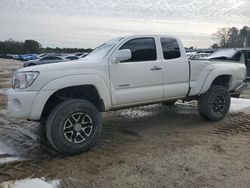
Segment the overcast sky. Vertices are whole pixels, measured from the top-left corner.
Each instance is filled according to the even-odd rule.
[[[0,7],[0,40],[4,40],[11,38],[18,40],[33,39],[38,41],[45,47],[49,46],[52,47],[80,47],[84,48],[88,47],[92,48],[109,39],[115,37],[133,34],[148,34],[152,33],[159,34],[167,34],[176,35],[181,38],[185,46],[209,47],[213,42],[211,34],[217,31],[218,28],[223,27],[235,26],[240,28],[245,25],[250,26],[250,0],[128,0],[29,0],[1,0]]]

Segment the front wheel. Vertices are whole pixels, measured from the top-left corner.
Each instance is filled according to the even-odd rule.
[[[224,118],[228,111],[229,111],[231,100],[230,95],[228,91],[225,87],[221,86],[211,86],[209,90],[204,94],[201,95],[199,100],[198,101],[198,110],[200,114],[200,115],[204,117],[210,121],[218,121]]]
[[[66,154],[76,154],[81,153],[88,150],[94,146],[101,132],[102,126],[102,121],[101,114],[93,104],[86,100],[72,99],[63,102],[56,107],[51,113],[48,118],[46,126],[46,134],[49,142],[55,149],[61,153]]]

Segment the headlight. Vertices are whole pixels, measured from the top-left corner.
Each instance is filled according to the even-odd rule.
[[[15,88],[23,89],[29,87],[34,81],[37,77],[39,73],[40,72],[31,71],[33,72],[15,72],[12,79],[12,86],[15,90]]]

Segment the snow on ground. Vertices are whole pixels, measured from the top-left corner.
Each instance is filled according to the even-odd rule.
[[[60,182],[59,180],[47,181],[43,178],[36,178],[32,179],[27,179],[16,181],[3,182],[0,186],[4,188],[58,188],[60,184]]]
[[[0,94],[5,95],[7,92],[7,88],[0,88]]]
[[[12,149],[8,147],[0,141],[0,164],[9,162],[14,161],[20,160],[20,158],[15,155],[15,151]]]
[[[250,112],[250,99],[236,98],[231,98],[231,101],[230,112]]]

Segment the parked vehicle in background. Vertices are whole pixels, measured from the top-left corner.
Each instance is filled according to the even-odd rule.
[[[202,58],[207,57],[211,54],[207,53],[203,53],[193,52],[190,52],[186,53],[186,54],[189,60],[190,59],[204,59]]]
[[[38,59],[38,58],[37,54],[23,54],[25,55],[20,55],[19,58],[19,60],[24,61],[26,61]]]
[[[57,56],[49,55],[44,57],[43,57],[39,59],[26,62],[23,65],[24,67],[38,65],[52,63],[66,62],[67,61],[77,60],[80,58],[76,56],[71,55],[73,56]]]
[[[55,55],[52,53],[43,53],[38,55],[38,59],[42,58],[43,57],[51,55],[49,54]]]
[[[70,61],[70,59],[65,59],[67,58],[56,56],[52,56],[53,55],[49,56],[46,56],[39,59],[35,60],[28,61],[23,64],[24,67],[32,66],[37,65],[52,63],[64,62],[65,61]]]
[[[82,58],[86,57],[89,53],[83,52],[78,52],[74,54],[76,56],[80,58]]]
[[[79,57],[83,55],[85,53],[81,52],[78,52],[73,55],[78,56],[79,56]]]
[[[195,52],[186,52],[186,55],[189,60],[195,53],[196,55],[196,52]]]
[[[72,60],[77,60],[81,57],[73,56],[68,56],[66,57],[65,58],[65,59]]]
[[[212,54],[209,53],[197,53],[199,54],[201,58],[207,57]]]
[[[227,61],[240,62],[245,64],[247,69],[247,77],[250,78],[250,48],[237,48],[233,49],[222,49],[215,52],[209,56],[204,59],[217,60],[223,60]]]
[[[84,53],[84,54],[80,56],[80,58],[84,58],[90,53]]]
[[[238,63],[229,63],[221,61],[188,60],[182,43],[177,37],[158,35],[137,35],[113,39],[99,46],[86,57],[72,63],[66,62],[41,66],[28,67],[17,70],[13,76],[13,89],[8,89],[8,112],[10,116],[17,118],[24,118],[40,122],[40,126],[49,142],[54,149],[65,154],[74,154],[86,151],[94,146],[102,130],[102,120],[100,112],[148,104],[164,103],[180,99],[184,101],[198,100],[198,111],[202,117],[210,121],[218,121],[224,118],[228,111],[231,103],[230,93],[240,93],[246,86],[245,80],[246,70],[245,65]]]
[[[0,54],[0,58],[7,59],[13,59],[13,56],[9,54]]]

